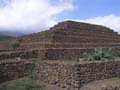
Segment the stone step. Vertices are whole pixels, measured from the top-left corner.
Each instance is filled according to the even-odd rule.
[[[95,50],[95,48],[60,48],[62,49],[55,48],[57,49],[53,48],[55,49],[51,48],[53,49],[43,49],[45,50],[40,49],[39,52],[38,58],[52,60],[77,60],[82,56],[83,56],[84,53],[93,53]],[[116,52],[120,52],[120,49],[116,48],[110,48]]]
[[[95,43],[93,42],[100,43],[108,42],[115,43],[120,42],[120,38],[118,37],[113,37],[109,38],[107,37],[105,38],[101,36],[99,37],[95,37],[91,35],[92,36],[88,35],[90,36],[85,35],[87,36],[84,35],[78,36],[62,35],[57,35],[53,36],[52,38],[52,36],[48,38],[45,37],[33,38],[30,39],[30,38],[22,40],[21,43],[24,43],[29,42],[27,43],[34,42],[43,42],[43,43],[47,42],[51,43],[49,42],[54,42],[69,43],[81,43],[79,42],[84,43]]]
[[[82,32],[78,32],[64,31],[56,31],[55,30],[54,35],[58,35],[58,36],[62,35],[66,35],[69,36],[70,35],[75,36],[79,36],[92,37],[105,38],[120,38],[120,35],[116,35],[115,33],[109,34],[105,34],[95,33],[91,32],[93,33],[89,32],[89,33]]]
[[[68,60],[77,60],[85,53],[93,53],[95,50],[94,46],[93,48],[38,48],[37,50],[37,48],[30,51],[29,50],[25,52],[26,51],[18,52],[13,52],[9,53],[11,52],[7,53],[8,52],[1,54],[0,55],[0,60],[13,59],[18,59],[19,61],[19,57],[21,59],[27,59],[38,58],[50,60],[65,60],[63,59]],[[113,48],[113,47],[110,49],[116,52],[120,52],[120,48],[118,47]],[[102,47],[100,48],[104,48],[106,47]]]
[[[111,40],[116,41],[119,42],[119,40],[118,41],[116,40],[118,39],[120,39],[120,37],[118,35],[114,36],[116,35],[112,35],[106,36],[108,35],[103,35],[99,34],[99,36],[95,34],[90,34],[80,33],[82,34],[77,33],[73,33],[69,32],[71,33],[67,32],[69,33],[65,32],[58,32],[56,33],[55,31],[54,39],[58,39],[56,38],[60,39],[67,38],[65,39],[69,38],[68,39],[70,38],[71,41],[71,39],[74,40],[81,39],[81,43],[83,41],[83,42],[87,40],[86,39],[90,38],[88,39],[93,38],[91,40],[97,39],[96,40],[98,39],[99,40],[103,39],[101,40],[113,41]],[[21,42],[22,43],[29,42],[27,43],[32,42],[52,42],[53,38],[53,35],[49,35],[51,36],[40,36],[32,37],[30,38],[29,36],[25,38],[21,39],[20,43]],[[19,38],[18,41],[20,40]],[[71,35],[72,33],[72,37]],[[82,40],[83,38],[84,40]],[[117,39],[115,40],[113,39]]]
[[[54,37],[53,42],[54,44],[54,42],[65,43],[119,43],[120,41],[120,39],[109,38],[111,39],[105,38],[107,39],[103,38],[92,37],[88,37],[74,36],[54,36],[53,39]]]
[[[40,49],[40,47],[37,51],[37,53],[34,53],[35,50],[28,51],[30,50],[26,51],[20,51],[16,52],[18,51],[11,52],[13,51],[9,52],[0,53],[0,60],[3,60],[1,61],[8,59],[18,59],[19,57],[23,59],[39,58],[45,59],[46,58],[48,59],[50,56],[50,54],[55,54],[56,56],[55,52],[56,53],[58,50],[59,54],[57,54],[57,57],[61,54],[59,53],[62,53],[62,49],[63,51],[66,50],[72,50],[76,49],[77,50],[78,49],[79,51],[80,47],[79,49],[77,48],[72,49],[70,48],[62,48],[56,49],[58,48],[51,48],[53,49],[47,48],[48,49],[44,48]],[[47,57],[44,56],[49,55]],[[38,51],[39,49],[39,53]]]
[[[58,32],[56,31],[60,32],[61,31],[71,32],[82,33],[91,33],[100,34],[113,35],[117,35],[118,33],[112,30],[105,30],[107,31],[98,30],[90,29],[92,30],[88,29],[83,28],[85,29],[77,29],[71,28],[73,29],[55,29],[54,31]]]
[[[120,47],[120,43],[45,43],[38,42],[34,43],[27,43],[21,44],[21,46],[17,49],[26,49],[39,48],[90,48],[95,47],[93,48],[106,47]]]
[[[4,50],[0,50],[0,55],[1,53],[10,52],[18,52],[18,49],[2,49]],[[19,51],[24,51],[26,49],[19,49]]]
[[[54,27],[49,30],[60,31],[68,31],[75,32],[79,32],[83,31],[87,33],[90,32],[99,33],[103,33],[112,34],[113,33],[118,34],[118,33],[108,28],[96,29],[98,28],[85,28],[87,27],[81,28],[82,27],[76,28],[70,28],[58,27]]]
[[[1,64],[12,63],[19,63],[23,62],[30,63],[30,60],[22,59],[21,60],[15,59],[6,59],[4,60],[0,60],[0,64],[3,65]]]
[[[100,30],[106,29],[110,29],[108,27],[104,26],[91,24],[89,23],[80,22],[68,21],[64,21],[66,22],[61,22],[55,25],[54,27],[58,27],[71,28],[89,28],[87,29],[92,28],[93,28],[97,30],[98,30],[102,29]]]
[[[69,29],[71,30],[67,29],[65,30],[57,29],[59,30],[55,29],[57,30],[49,30],[38,33],[33,34],[29,35],[27,35],[17,38],[19,42],[20,40],[22,43],[27,42],[35,42],[39,41],[44,42],[51,42],[54,35],[58,35],[56,36],[63,35],[61,36],[65,35],[80,36],[88,37],[101,38],[119,38],[119,35],[115,32],[114,32],[111,30],[106,30],[106,32],[102,32],[101,30],[87,30],[81,29],[83,30]]]
[[[28,35],[21,36],[16,38],[16,40],[22,43],[27,42],[35,42],[40,41],[47,42],[51,42],[52,38],[53,34],[54,35],[53,31],[49,30],[45,30],[47,31],[43,31],[41,32]]]
[[[26,38],[17,38],[17,39],[20,43],[24,43],[29,42],[27,43],[34,42],[52,42],[52,38],[53,40],[52,36],[47,36],[49,37],[45,36],[38,36],[34,37],[36,36],[33,37],[29,36],[31,37],[27,36],[29,37],[26,36]]]
[[[37,50],[29,50],[25,51],[18,51],[4,52],[0,53],[0,60],[13,59],[18,59],[18,61],[20,56],[21,59],[25,59],[36,58],[37,56]]]
[[[33,38],[41,36],[47,36],[45,37],[50,36],[52,35],[54,31],[49,30],[45,30],[47,31],[44,31],[36,33],[31,34],[18,37],[17,36],[18,40],[20,38],[28,38],[33,37]]]

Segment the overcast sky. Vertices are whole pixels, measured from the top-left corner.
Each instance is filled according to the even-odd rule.
[[[45,30],[57,23],[57,22],[67,20],[73,20],[87,22],[107,26],[111,28],[120,33],[120,0],[0,0],[0,30],[5,30],[5,29],[14,31],[17,30],[19,31],[36,32],[43,30]]]

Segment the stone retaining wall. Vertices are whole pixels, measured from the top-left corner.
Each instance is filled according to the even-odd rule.
[[[74,49],[68,48],[69,49],[59,48],[53,48],[55,49],[49,48],[51,49],[40,49],[32,50],[26,51],[28,50],[22,51],[18,51],[4,52],[0,53],[0,60],[13,59],[21,58],[22,59],[26,59],[39,58],[49,60],[54,60],[65,59],[70,60],[68,59],[73,60],[77,59],[82,55],[84,54],[82,53],[89,53],[94,52],[94,49],[93,48],[83,49],[85,48],[81,49],[78,49],[74,48],[76,49],[72,48]]]
[[[42,57],[41,54],[42,56],[42,50],[40,54],[40,51],[39,54],[40,56],[38,56],[43,58],[47,60],[78,60],[80,57],[81,56],[85,53],[93,53],[94,51],[94,49],[92,48],[83,48],[77,49],[79,48],[72,48],[74,49],[70,48],[66,49],[68,48],[62,48],[58,49],[47,49],[44,51],[44,55]]]
[[[101,62],[103,61],[95,62],[82,62],[78,64],[71,64],[66,62],[66,64],[64,63],[46,62],[42,61],[37,63],[36,64],[38,79],[39,80],[49,84],[55,85],[64,88],[71,88],[71,90],[76,90],[80,89],[80,88],[88,83],[93,81],[106,79],[120,76],[120,72],[118,66],[120,65],[120,61],[111,61]],[[30,73],[28,73],[30,66],[33,63],[22,61],[1,61],[0,64],[0,83],[11,80],[15,80],[16,79],[21,78],[28,75]]]
[[[118,43],[120,40],[120,38],[115,39],[111,38],[106,38],[92,37],[94,36],[90,37],[88,37],[82,36],[84,37],[78,36],[64,36],[60,35],[62,36],[54,36],[53,42],[56,43]]]
[[[65,82],[69,82],[67,83],[71,84],[73,76],[74,70],[74,65],[69,65],[71,64],[67,65],[55,63],[51,63],[53,64],[49,63],[42,62],[37,65],[38,67],[37,71],[38,69],[38,78],[39,80],[44,82],[50,84],[56,85],[60,87],[66,88],[66,84],[68,84]]]
[[[13,51],[0,52],[0,62],[1,60],[12,59],[17,59],[21,58],[22,59],[26,59],[39,58],[47,60],[77,60],[86,53],[89,54],[91,54],[95,52],[95,50],[97,47],[95,49],[95,44],[94,47],[87,48],[84,46],[86,48],[74,48],[76,47],[72,48],[59,48],[61,47],[57,48],[59,47],[55,48],[42,48],[44,49],[40,48],[42,49],[37,48],[32,50],[28,49],[30,50]],[[113,45],[115,47],[110,47],[109,49],[111,49],[112,50],[115,55],[116,53],[116,55],[120,53],[120,50],[118,46],[118,48],[114,48],[116,47]],[[108,48],[104,47],[100,47],[105,49],[107,50]],[[46,47],[50,47],[52,46],[47,46],[46,44]],[[68,45],[62,45],[66,47]],[[72,47],[72,43],[70,46]],[[88,46],[90,46],[89,44]]]
[[[109,78],[117,77],[119,76],[118,65],[120,65],[120,61],[110,61],[106,62],[92,62],[77,64],[64,64],[52,63],[42,62],[37,65],[38,66],[37,73],[38,71],[38,76],[39,80],[44,81],[46,83],[56,85],[60,87],[67,88],[69,87],[73,89],[72,90],[78,89],[82,87],[84,85],[88,83],[93,81],[106,79]]]
[[[92,37],[92,36],[101,38],[119,38],[117,37],[119,36],[114,33],[108,34],[110,33],[104,34],[101,32],[99,32],[99,33],[92,30],[87,30],[89,31],[85,30],[80,30],[80,32],[75,32],[75,29],[72,30],[74,31],[62,30],[61,29],[57,31],[54,31],[54,35],[64,35],[71,36],[69,35],[74,36],[83,36]],[[88,34],[88,32],[89,32],[89,33]],[[110,37],[110,36],[111,36],[112,37]]]
[[[75,69],[76,73],[74,78],[75,78],[76,83],[76,87],[79,88],[84,85],[90,82],[97,80],[101,80],[109,78],[117,77],[120,76],[120,72],[118,66],[120,66],[120,61],[110,61],[106,62],[99,62],[91,63],[81,64],[77,64],[75,65]]]
[[[28,75],[28,73],[31,63],[30,62],[20,61],[14,61],[8,60],[10,61],[1,61],[0,64],[0,83],[6,82],[7,81],[14,80],[20,78],[22,78]]]
[[[97,48],[102,47],[100,48],[104,47],[108,48],[108,47],[112,48],[110,47],[119,47],[120,49],[120,43],[85,43],[87,44],[83,43],[41,43],[38,42],[34,43],[27,43],[23,44],[18,48],[16,49],[22,49],[20,50],[25,49],[23,50],[36,49],[34,48],[38,49],[39,47],[39,49],[46,48]]]
[[[1,60],[12,59],[18,59],[16,58],[26,59],[37,58],[37,53],[38,55],[37,51],[38,52],[37,50],[33,50],[29,51],[18,51],[4,52],[0,53],[0,62]]]

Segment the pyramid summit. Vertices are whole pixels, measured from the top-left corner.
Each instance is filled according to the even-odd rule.
[[[37,57],[50,60],[73,59],[77,59],[85,53],[90,53],[94,52],[96,48],[107,48],[111,49],[116,52],[119,52],[120,44],[120,35],[116,32],[111,29],[104,26],[89,24],[90,23],[77,22],[68,20],[68,21],[61,22],[56,25],[52,27],[48,30],[37,33],[32,34],[19,37],[16,38],[17,41],[21,44],[19,48],[16,49],[21,50],[26,50],[24,51],[33,50],[38,50]]]

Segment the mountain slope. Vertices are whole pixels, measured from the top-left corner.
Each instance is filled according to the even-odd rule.
[[[3,40],[9,39],[13,37],[11,36],[0,34],[0,41]]]
[[[3,30],[5,31],[0,31],[0,34],[8,36],[14,36],[12,37],[24,35],[24,33],[23,32],[11,31]]]

